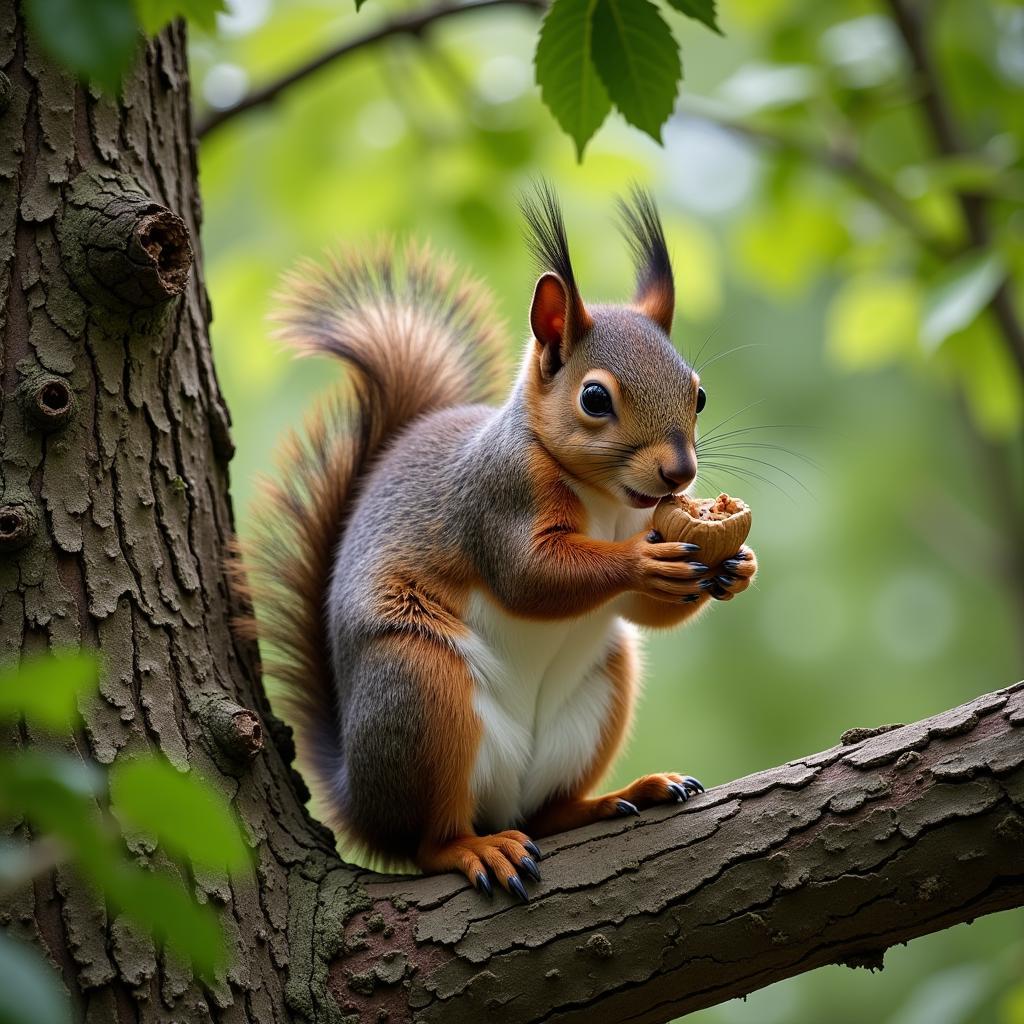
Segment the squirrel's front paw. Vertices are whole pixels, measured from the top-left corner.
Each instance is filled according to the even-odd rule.
[[[716,600],[727,601],[748,588],[757,572],[757,559],[752,549],[744,545],[735,555],[723,561],[711,571],[707,579],[702,585],[710,596]]]
[[[677,602],[683,599],[694,599],[706,593],[710,570],[707,565],[699,561],[699,547],[689,543],[645,539],[640,542],[637,562],[638,578],[634,589],[648,596],[669,602]]]

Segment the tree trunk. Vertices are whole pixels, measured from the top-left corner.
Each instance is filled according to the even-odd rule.
[[[331,835],[305,813],[306,788],[292,769],[291,733],[271,715],[260,681],[256,651],[229,630],[234,607],[223,566],[234,524],[228,495],[229,423],[210,360],[207,302],[198,255],[199,210],[183,28],[173,26],[148,46],[116,105],[62,77],[33,47],[10,0],[0,13],[0,60],[10,84],[1,81],[0,220],[3,409],[0,432],[0,642],[4,656],[78,643],[99,648],[106,663],[101,695],[82,708],[84,728],[68,748],[102,763],[157,747],[177,766],[192,766],[233,798],[255,853],[249,877],[195,876],[195,893],[217,907],[233,949],[232,967],[212,986],[202,984],[101,904],[65,867],[0,907],[0,925],[42,947],[61,973],[81,1020],[89,1022],[480,1021],[661,1021],[831,961],[873,966],[889,944],[1024,901],[1024,691],[991,695],[937,719],[826,752],[713,791],[686,805],[548,840],[543,882],[529,908],[514,907],[503,894],[488,904],[456,878],[393,879],[352,868],[338,860]],[[161,853],[135,840],[128,845],[141,860],[167,864]],[[22,729],[2,739],[16,745],[53,742]]]
[[[194,879],[197,893],[219,907],[233,947],[234,965],[215,987],[205,989],[102,906],[65,868],[0,908],[0,924],[42,946],[59,969],[82,1018],[96,1024],[136,1021],[284,1021],[314,1015],[316,964],[311,930],[318,883],[339,866],[330,834],[306,816],[304,785],[288,767],[292,754],[288,732],[271,717],[259,679],[257,652],[231,635],[232,602],[223,566],[234,523],[228,495],[229,419],[214,375],[208,338],[209,309],[198,255],[199,213],[184,28],[173,26],[145,49],[117,104],[97,97],[62,74],[38,52],[11,0],[0,8],[0,64],[10,82],[9,101],[0,118],[0,222],[3,410],[0,425],[0,642],[3,656],[81,643],[101,650],[105,666],[101,697],[83,707],[84,731],[76,737],[77,752],[107,765],[118,756],[158,747],[177,766],[191,765],[234,799],[255,848],[254,871],[241,883],[205,876]],[[249,716],[225,713],[225,700],[257,712],[271,739],[247,766],[231,746],[260,745]],[[13,742],[46,742],[21,732]]]

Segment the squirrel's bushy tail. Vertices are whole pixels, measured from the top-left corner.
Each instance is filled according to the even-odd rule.
[[[287,435],[280,449],[278,479],[262,483],[250,538],[239,545],[233,567],[235,579],[255,605],[255,614],[239,621],[241,631],[265,640],[266,673],[278,682],[278,702],[296,731],[299,760],[322,795],[329,793],[339,760],[338,718],[325,617],[326,600],[337,546],[344,531],[358,483],[389,438],[419,416],[454,405],[493,399],[505,383],[500,326],[493,313],[496,304],[479,284],[456,275],[450,262],[436,257],[425,247],[409,246],[400,257],[390,245],[381,245],[371,254],[348,252],[330,257],[323,265],[307,261],[286,277],[280,295],[279,336],[299,354],[331,354],[347,364],[348,376],[311,414],[302,433]]]

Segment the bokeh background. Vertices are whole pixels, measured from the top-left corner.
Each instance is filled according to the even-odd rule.
[[[287,92],[276,104],[227,121],[201,143],[204,241],[217,369],[232,412],[237,450],[232,472],[237,516],[244,534],[256,477],[271,470],[271,448],[335,378],[332,365],[292,362],[270,342],[267,319],[279,277],[298,257],[386,233],[429,238],[493,286],[516,359],[524,343],[533,270],[521,237],[516,196],[539,173],[551,178],[562,197],[584,296],[615,301],[631,293],[631,269],[614,224],[612,198],[635,179],[650,186],[658,198],[674,255],[678,289],[675,342],[700,362],[709,399],[701,423],[724,443],[697,485],[701,493],[727,489],[750,500],[761,569],[757,588],[682,631],[649,636],[646,693],[631,745],[614,772],[613,784],[652,770],[687,770],[712,785],[833,745],[845,728],[915,720],[1020,678],[1024,645],[1021,374],[985,305],[1006,274],[1020,306],[1024,232],[1021,144],[1024,139],[1024,9],[1018,4],[957,0],[927,4],[929,41],[972,156],[939,160],[921,117],[920,95],[885,4],[842,0],[720,0],[723,39],[680,17],[671,22],[683,50],[685,81],[661,148],[614,116],[596,136],[582,163],[539,99],[531,62],[539,24],[535,11],[496,9],[451,17],[418,38],[397,38],[339,61]],[[1024,1023],[1024,917],[1016,911],[889,950],[884,973],[829,967],[688,1018],[697,1024]],[[249,89],[413,5],[371,2],[357,15],[347,0],[233,0],[214,37],[193,36],[194,87],[199,114],[234,104]],[[953,255],[964,237],[955,191],[983,193],[991,215],[993,244],[966,257]]]

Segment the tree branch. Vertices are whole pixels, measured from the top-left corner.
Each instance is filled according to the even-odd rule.
[[[886,947],[994,912],[1024,905],[1024,682],[913,725],[849,731],[833,749],[710,790],[686,804],[557,836],[544,842],[543,880],[525,908],[499,892],[491,903],[452,876],[402,879],[361,871],[347,894],[361,908],[326,945],[336,950],[326,983],[341,1011],[357,1019],[456,1024],[500,1018],[503,1024],[660,1023],[829,963],[880,969]]]
[[[945,94],[941,77],[929,51],[920,15],[907,0],[888,0],[890,11],[901,37],[920,89],[920,99],[926,122],[938,153],[944,156],[955,156],[967,153],[956,118]],[[1008,280],[1004,279],[994,293],[989,305],[1024,380],[1024,330],[1010,293]],[[960,206],[972,248],[984,248],[991,244],[991,230],[988,217],[988,205],[985,195],[959,190],[955,195]]]
[[[229,121],[246,112],[272,102],[285,90],[339,59],[385,39],[401,35],[416,35],[432,24],[451,16],[501,6],[521,7],[540,11],[546,8],[546,0],[471,0],[465,4],[442,3],[426,9],[395,17],[377,28],[328,50],[267,84],[251,91],[235,105],[227,109],[209,112],[196,126],[196,135],[201,140]]]
[[[883,177],[861,160],[849,146],[819,144],[794,133],[751,123],[721,113],[704,104],[697,106],[685,104],[679,109],[682,116],[706,122],[753,143],[793,154],[815,165],[845,178],[910,234],[923,247],[944,258],[954,254],[954,250],[917,215],[912,205]]]

